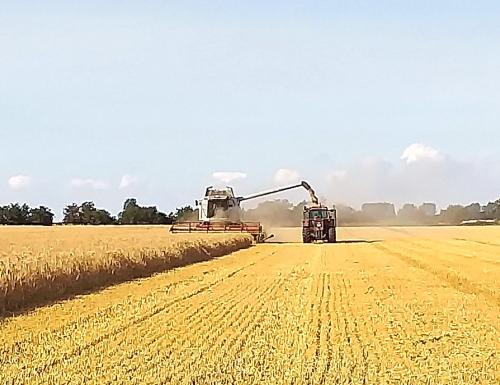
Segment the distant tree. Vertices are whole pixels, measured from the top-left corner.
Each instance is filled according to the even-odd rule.
[[[493,219],[500,220],[500,199],[494,202],[489,202],[483,209],[483,213],[482,213],[485,219]]]
[[[16,203],[0,207],[0,225],[52,225],[54,216],[48,208],[41,206],[38,208],[31,208],[26,204],[21,205],[17,203]]]
[[[64,208],[63,215],[63,223],[68,224],[73,224],[75,225],[82,224],[82,218],[79,205],[75,203],[72,203]]]
[[[465,207],[466,210],[468,214],[468,219],[472,219],[471,220],[475,219],[477,220],[482,219],[481,205],[478,203],[474,203]]]
[[[470,219],[470,215],[466,208],[460,205],[450,205],[446,210],[442,210],[439,216],[440,222],[452,225],[457,225],[466,220]]]
[[[54,214],[47,207],[41,206],[38,208],[34,208],[30,210],[29,219],[30,224],[35,225],[51,226],[53,223]]]
[[[494,219],[500,220],[500,199],[496,201],[493,203],[497,206],[496,207],[494,215]]]
[[[27,204],[23,204],[22,207],[19,203],[15,203],[4,207],[3,215],[5,219],[5,224],[12,225],[24,225],[29,224],[29,220],[30,208]]]
[[[109,212],[103,209],[97,209],[94,214],[95,218],[95,224],[102,225],[112,225],[117,223],[116,218],[112,216]]]
[[[417,224],[423,222],[423,216],[421,211],[413,204],[408,203],[404,205],[398,212],[397,216],[398,218],[398,222],[404,224]]]
[[[437,207],[435,203],[423,203],[419,208],[419,210],[422,215],[422,216],[433,217],[436,215],[437,211]]]
[[[0,225],[6,225],[7,223],[7,217],[8,219],[7,212],[7,208],[2,206],[0,206]]]
[[[485,218],[488,219],[494,219],[496,216],[497,208],[497,204],[493,202],[489,202],[483,209]]]
[[[159,211],[155,206],[147,207],[142,207],[137,204],[137,200],[134,198],[128,198],[124,203],[123,207],[123,211],[118,216],[120,224],[128,224],[132,225],[137,224],[165,224],[169,223],[169,218],[166,214]]]
[[[396,215],[394,204],[385,202],[383,203],[366,203],[362,205],[362,213],[369,219],[376,222],[383,220],[389,219],[393,219]]]
[[[176,210],[175,214],[171,215],[170,218],[174,221],[194,221],[198,220],[198,211],[197,209],[193,209],[192,207],[188,205],[189,206],[184,206],[176,209]]]
[[[130,198],[125,201],[123,207],[123,211],[119,215],[119,222],[122,224],[137,224],[140,219],[140,208],[137,204],[137,200],[134,198]]]
[[[82,205],[72,204],[67,206],[64,210],[64,214],[63,223],[67,224],[88,225],[110,225],[116,223],[116,219],[106,210],[96,208],[94,202],[88,201],[81,204]]]
[[[30,208],[26,203],[21,206],[21,215],[20,213],[21,223],[19,224],[29,224],[29,220],[31,208]]]
[[[95,205],[93,202],[89,201],[82,203],[79,208],[79,212],[81,217],[81,223],[85,225],[96,225],[96,218],[95,214],[97,210],[96,211]]]
[[[158,211],[156,207],[141,207],[138,212],[139,214],[138,218],[137,223],[144,224],[155,224],[157,221],[157,217]]]
[[[157,212],[156,218],[155,220],[155,224],[160,224],[164,225],[171,224],[173,223],[170,217],[166,214],[162,212]]]
[[[344,205],[340,204],[336,205],[337,213],[337,220],[339,225],[342,226],[356,225],[364,222],[364,216],[361,211],[357,211],[351,207]]]

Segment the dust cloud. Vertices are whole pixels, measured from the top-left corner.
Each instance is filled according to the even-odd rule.
[[[322,196],[326,196],[330,202],[341,203],[358,209],[364,202],[392,202],[398,208],[407,203],[420,204],[424,202],[435,202],[439,208],[445,208],[451,204],[460,204],[465,205],[475,202],[485,203],[498,199],[500,192],[500,180],[497,176],[500,171],[500,160],[481,158],[474,160],[457,160],[430,147],[414,145],[405,149],[399,161],[391,161],[376,157],[366,158],[329,172],[323,185],[318,187]]]
[[[302,243],[302,227],[270,227],[265,229],[267,235],[273,234],[273,238],[266,242],[270,243]]]

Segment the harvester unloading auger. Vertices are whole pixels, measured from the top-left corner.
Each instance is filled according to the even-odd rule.
[[[262,242],[269,238],[266,235],[260,222],[247,222],[241,221],[241,202],[278,193],[297,188],[303,187],[309,192],[310,198],[313,205],[318,205],[319,201],[313,189],[305,180],[300,183],[243,197],[236,197],[232,188],[228,187],[221,189],[216,189],[211,186],[206,189],[204,198],[200,201],[196,201],[196,205],[199,211],[199,221],[180,221],[173,224],[170,231],[174,233],[193,232],[206,232],[210,233],[225,232],[240,232],[252,234],[256,242]]]

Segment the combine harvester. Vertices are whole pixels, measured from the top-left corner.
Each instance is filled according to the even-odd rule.
[[[207,233],[236,232],[248,233],[252,235],[256,243],[260,243],[274,236],[267,236],[260,222],[245,222],[241,220],[241,202],[266,196],[302,187],[308,190],[313,207],[304,208],[303,235],[304,242],[321,241],[335,242],[335,232],[330,231],[332,225],[335,230],[336,222],[335,209],[330,210],[319,204],[319,200],[311,186],[305,180],[301,183],[243,197],[236,197],[232,188],[216,189],[212,186],[207,188],[203,200],[195,202],[199,212],[199,221],[179,221],[173,224],[170,230],[173,233],[182,233],[203,232]]]

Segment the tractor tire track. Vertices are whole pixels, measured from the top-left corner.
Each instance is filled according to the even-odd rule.
[[[136,330],[130,338],[135,338],[136,334],[144,335],[143,331],[153,330],[157,332],[148,338],[142,337],[141,350],[134,350],[132,354],[125,349],[127,341],[123,339],[116,342],[112,349],[108,346],[99,345],[101,350],[105,350],[108,355],[117,356],[117,361],[122,363],[129,362],[132,364],[127,365],[129,371],[141,365],[141,361],[136,358],[146,351],[152,346],[160,343],[164,340],[173,337],[168,333],[175,329],[176,324],[172,325],[166,330],[161,329],[154,325],[154,321],[150,320],[152,325],[144,323],[141,328]],[[199,307],[181,307],[181,312],[176,314],[176,320],[193,321],[191,325],[196,330],[204,331],[207,319],[217,314],[221,305],[229,307],[221,316],[229,313],[230,309],[234,308],[237,305],[231,301],[239,298],[233,294],[238,293],[252,294],[249,290],[238,290],[242,287],[241,283],[225,293],[215,301],[205,302],[201,303]],[[90,356],[104,354],[104,352],[97,351],[93,351],[86,352],[86,356]],[[102,371],[113,369],[114,362],[109,362],[109,364],[102,367]],[[205,318],[195,318],[205,310],[209,310]],[[114,353],[122,351],[122,355]],[[125,337],[130,337],[127,333]],[[67,361],[64,365],[67,366]],[[189,313],[184,317],[183,315]]]
[[[496,306],[500,306],[500,295],[487,289],[481,287],[469,280],[452,272],[434,268],[434,267],[400,252],[393,250],[386,246],[379,244],[374,244],[374,247],[385,253],[387,253],[401,260],[411,266],[425,271],[439,279],[445,282],[451,287],[460,292],[467,294],[481,295],[487,300]]]
[[[212,288],[226,280],[230,279],[244,270],[256,265],[259,260],[234,270],[228,274],[212,283],[203,286],[193,291],[163,305],[155,306],[152,310],[133,320],[117,327],[113,328],[113,330],[102,334],[83,345],[78,346],[69,351],[65,352],[59,357],[49,361],[45,361],[40,365],[31,366],[28,371],[37,375],[48,370],[60,365],[64,362],[80,355],[85,351],[94,347],[124,332],[128,329],[162,313],[178,303],[188,300]]]
[[[267,286],[265,291],[261,293],[257,299],[251,301],[257,303],[257,307],[247,304],[240,317],[230,322],[229,325],[219,325],[225,327],[234,327],[235,331],[226,338],[223,338],[221,334],[216,334],[216,340],[206,345],[211,346],[202,352],[201,356],[210,357],[211,361],[215,362],[226,363],[226,365],[219,366],[218,371],[204,376],[205,380],[212,378],[216,383],[218,377],[231,371],[231,364],[235,357],[239,357],[245,348],[251,341],[251,336],[253,336],[262,323],[266,316],[265,310],[268,306],[268,301],[263,300],[277,295],[284,281],[284,279],[273,281],[271,285]],[[170,380],[189,380],[195,384],[196,376],[189,375],[186,377],[185,373],[180,377],[174,377]],[[207,365],[206,359],[198,362],[204,362]],[[239,329],[239,333],[235,332]],[[195,359],[193,363],[197,362]]]

